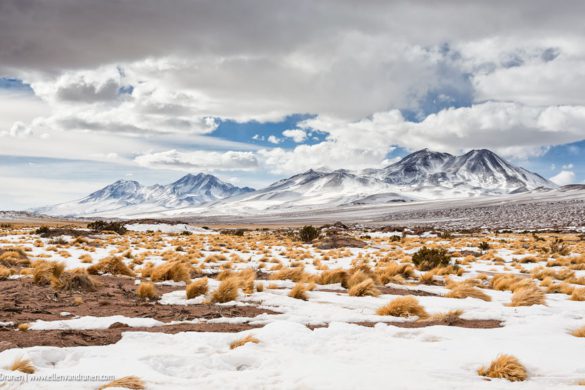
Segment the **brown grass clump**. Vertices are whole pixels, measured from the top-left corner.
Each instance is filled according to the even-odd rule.
[[[206,276],[205,278],[201,278],[196,280],[189,284],[186,288],[186,295],[187,299],[192,299],[198,296],[207,294],[208,289],[208,280]]]
[[[316,283],[322,285],[341,283],[347,278],[347,272],[342,269],[336,269],[332,270],[326,270],[321,273],[315,280]]]
[[[421,284],[427,285],[431,285],[435,282],[434,278],[435,274],[434,270],[431,270],[420,275],[419,279]]]
[[[483,367],[478,369],[478,374],[484,377],[505,379],[513,382],[527,380],[527,373],[526,369],[515,356],[502,354],[492,361],[489,367]]]
[[[290,297],[297,299],[306,300],[304,301],[308,300],[307,291],[307,290],[306,286],[302,283],[297,283],[291,290],[288,295]]]
[[[354,285],[350,288],[348,292],[350,296],[380,296],[380,291],[376,287],[374,282],[370,277],[360,283]]]
[[[183,281],[188,283],[190,280],[190,269],[189,265],[183,262],[179,261],[173,261],[169,262],[166,262],[158,266],[153,268],[150,276],[153,281],[162,281],[171,280],[177,282]]]
[[[93,274],[106,274],[130,276],[135,276],[133,271],[126,265],[121,257],[114,256],[105,258],[96,264],[92,265],[87,268],[88,273]]]
[[[29,330],[30,326],[28,323],[20,323],[19,325],[18,323],[17,329],[22,332],[25,332]]]
[[[255,287],[257,292],[263,292],[265,287],[264,284],[259,282],[260,283],[256,283]]]
[[[10,269],[1,265],[0,266],[0,280],[4,280],[8,279],[11,275],[11,273],[12,273]]]
[[[135,376],[127,376],[115,380],[99,387],[98,390],[102,390],[108,388],[124,388],[134,390],[144,390],[145,386],[144,382],[139,378]]]
[[[211,297],[211,302],[216,303],[223,303],[231,301],[236,300],[238,296],[239,282],[238,278],[231,278],[225,280],[220,283],[217,290],[214,291]]]
[[[414,276],[414,267],[410,264],[406,264],[394,262],[387,263],[383,268],[378,271],[378,275],[380,280],[382,284],[386,284],[395,280],[397,276],[401,276],[403,278],[408,278]]]
[[[463,283],[459,283],[452,288],[446,296],[449,298],[454,298],[461,299],[465,298],[470,297],[487,301],[491,301],[491,297],[479,289],[472,286],[468,284]]]
[[[585,301],[585,288],[575,288],[572,293],[570,299],[574,301]]]
[[[137,296],[144,299],[155,300],[159,298],[159,297],[158,293],[154,284],[150,282],[142,282],[138,287],[136,291]]]
[[[33,264],[32,274],[33,278],[33,283],[40,285],[45,285],[49,284],[60,277],[63,272],[65,268],[64,263],[41,260]]]
[[[0,248],[0,265],[7,267],[11,267],[15,266],[20,267],[25,267],[30,266],[31,263],[30,260],[23,249],[19,248]]]
[[[7,369],[13,371],[18,371],[27,374],[33,374],[36,370],[34,366],[30,360],[22,357],[15,359],[13,362]]]
[[[352,273],[344,284],[346,288],[350,289],[354,286],[359,284],[365,281],[366,280],[371,279],[368,273],[365,272],[361,270],[357,270],[357,271]]]
[[[399,317],[407,317],[416,316],[420,318],[424,318],[428,317],[428,314],[422,305],[418,301],[415,297],[411,296],[397,297],[386,305],[379,308],[376,313],[379,315],[385,316],[387,315]]]
[[[303,268],[297,267],[299,268],[285,268],[271,274],[270,277],[271,280],[290,280],[294,282],[299,282],[305,278],[305,274]]]
[[[74,291],[95,291],[97,287],[97,283],[88,273],[85,269],[80,268],[69,271],[64,271],[58,279],[53,279],[51,283],[52,287],[57,290]]]
[[[509,305],[514,307],[519,306],[529,306],[541,304],[544,305],[546,300],[544,292],[535,286],[531,287],[525,287],[518,289],[513,293],[511,301]]]
[[[448,325],[451,325],[455,323],[459,320],[461,315],[463,314],[463,310],[457,309],[459,310],[451,310],[447,312],[434,314],[423,321],[444,323]]]
[[[585,326],[578,328],[572,331],[571,334],[576,337],[581,337],[579,338],[585,337]]]
[[[506,291],[506,290],[510,291],[513,285],[521,281],[521,278],[515,275],[511,274],[499,274],[494,276],[490,282],[490,286],[494,289],[500,291]]]
[[[261,341],[255,337],[251,335],[249,335],[237,340],[236,340],[231,343],[230,344],[230,349],[234,349],[242,346],[248,343],[253,343],[257,344]]]

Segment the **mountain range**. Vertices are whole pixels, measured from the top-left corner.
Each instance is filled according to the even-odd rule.
[[[537,174],[513,165],[488,149],[474,150],[459,156],[424,149],[406,156],[399,161],[381,169],[368,169],[357,172],[341,169],[332,171],[324,170],[310,170],[276,182],[263,189],[256,190],[246,187],[238,187],[222,181],[215,176],[203,174],[185,176],[177,181],[166,186],[158,185],[145,187],[134,181],[120,180],[78,201],[36,209],[36,212],[52,215],[83,216],[108,216],[131,217],[160,215],[169,216],[199,214],[245,214],[276,210],[291,210],[367,204],[378,204],[435,199],[460,198],[520,193],[541,189],[554,189],[558,186]]]

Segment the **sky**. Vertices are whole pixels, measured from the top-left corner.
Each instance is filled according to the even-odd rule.
[[[561,184],[585,183],[585,22],[585,2],[578,0],[457,1],[305,0],[198,1],[194,0],[2,0],[0,10],[0,209],[24,209],[77,199],[116,180],[130,178],[146,185],[170,183],[187,173],[208,172],[237,185],[259,188],[286,176],[317,168],[358,170],[386,166],[408,153],[424,148],[457,154],[478,148],[490,149],[512,162]]]

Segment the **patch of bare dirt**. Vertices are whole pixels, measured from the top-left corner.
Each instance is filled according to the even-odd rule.
[[[420,290],[381,286],[383,287],[377,286],[378,290],[383,294],[404,296],[408,295],[417,296],[441,296],[437,294]],[[344,289],[321,289],[317,286],[316,291],[326,292],[347,294],[348,290]]]
[[[261,327],[261,325],[219,323],[209,324],[205,323],[195,324],[181,324],[150,327],[130,327],[124,324],[116,323],[108,329],[96,330],[54,330],[32,331],[23,332],[19,331],[0,328],[0,353],[4,350],[15,348],[23,348],[35,346],[46,346],[65,347],[109,345],[118,342],[121,338],[123,332],[150,332],[172,334],[183,332],[225,332],[232,333]]]
[[[28,323],[37,320],[49,321],[67,319],[60,314],[66,312],[76,316],[94,316],[101,317],[119,315],[130,317],[148,317],[164,322],[192,320],[196,318],[211,319],[225,317],[254,317],[263,313],[272,314],[277,312],[252,306],[220,306],[212,304],[182,305],[162,305],[156,302],[145,301],[136,296],[134,279],[109,276],[91,276],[100,284],[96,291],[62,292],[53,290],[50,286],[41,286],[33,284],[31,279],[8,280],[0,281],[0,322]],[[158,285],[157,290],[161,294],[184,289],[184,287]],[[82,303],[76,304],[75,300],[81,298]]]

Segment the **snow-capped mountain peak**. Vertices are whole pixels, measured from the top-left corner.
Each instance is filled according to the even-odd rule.
[[[196,206],[221,199],[254,191],[251,187],[238,187],[223,181],[212,175],[200,173],[195,175],[189,174],[168,185],[162,185],[142,186],[138,181],[124,180],[119,180],[95,192],[80,200],[41,208],[33,211],[49,215],[72,216],[80,215],[89,216],[111,216],[131,215],[148,211],[161,211],[181,207]]]

